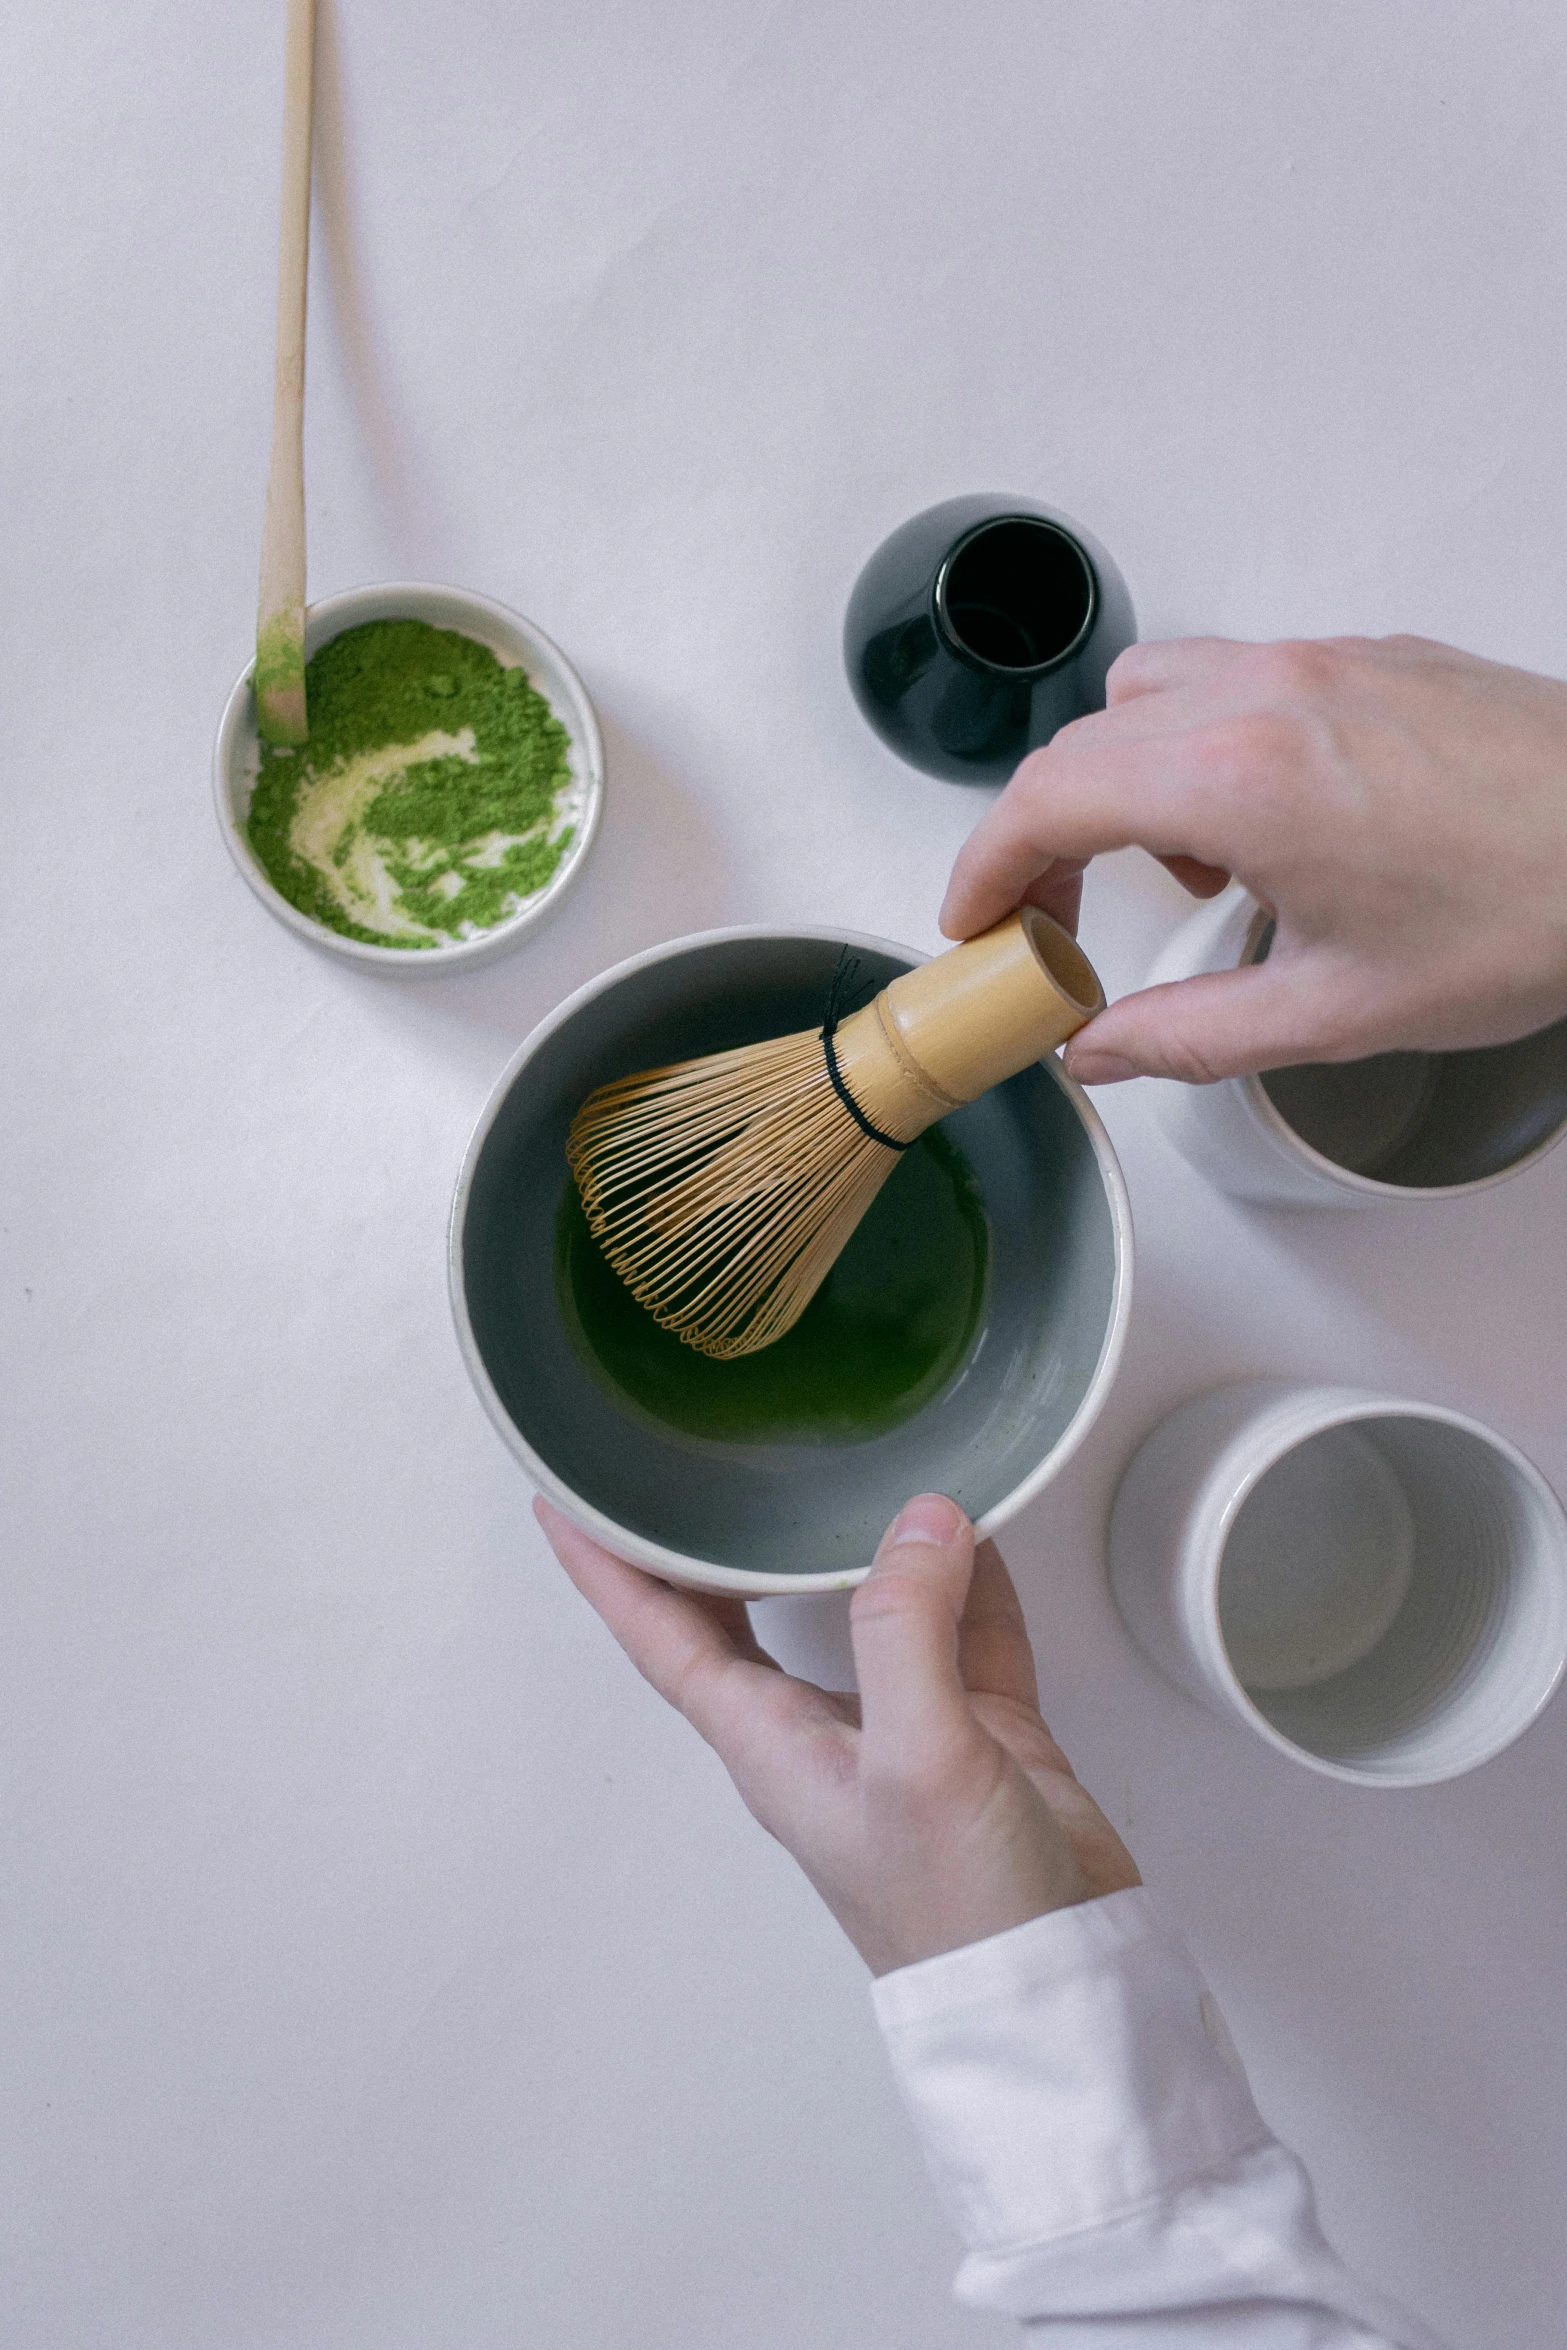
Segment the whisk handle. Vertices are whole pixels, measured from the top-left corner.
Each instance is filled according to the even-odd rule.
[[[897,978],[882,994],[877,1007],[903,1049],[938,1091],[955,1103],[968,1102],[1055,1049],[1105,1005],[1104,991],[1091,964],[1068,932],[1039,909],[1024,906],[991,929]]]

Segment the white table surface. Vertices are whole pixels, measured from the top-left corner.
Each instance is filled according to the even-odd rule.
[[[1146,634],[1419,630],[1560,674],[1567,666],[1567,20],[1554,2],[898,0],[599,0],[339,0],[323,25],[308,444],[313,592],[396,575],[466,583],[534,616],[579,664],[608,737],[607,823],[579,892],[535,944],[471,977],[383,979],[309,952],[264,914],[231,866],[208,804],[209,741],[251,630],[270,398],[281,2],[62,0],[8,28],[5,434],[5,1312],[3,2341],[22,2350],[928,2350],[1011,2338],[946,2300],[954,2254],[873,2039],[860,1965],[697,1741],[642,1688],[553,1566],[457,1357],[444,1289],[444,1219],[464,1143],[497,1071],[536,1017],[619,956],[675,933],[740,920],[839,922],[932,946],[942,879],[984,795],[905,772],[862,727],[840,674],[840,609],[861,560],[910,511],[975,486],[1039,495],[1082,517],[1125,567]],[[1107,1498],[1135,1442],[1175,1400],[1233,1373],[1331,1374],[1464,1406],[1515,1438],[1566,1488],[1567,1151],[1485,1200],[1347,1219],[1252,1212],[1214,1196],[1153,1135],[1136,1087],[1102,1096],[1139,1220],[1139,1279],[1126,1370],[1092,1440],[1006,1544],[1038,1639],[1051,1718],[1209,1968],[1273,2125],[1307,2157],[1341,2248],[1468,2350],[1555,2350],[1564,2295],[1567,1701],[1472,1779],[1402,1798],[1322,1784],[1166,1690],[1127,1645],[1102,1580]],[[1137,982],[1185,901],[1131,854],[1091,876],[1084,934],[1114,991]],[[763,1611],[788,1658],[842,1661],[842,1604],[798,1601]]]

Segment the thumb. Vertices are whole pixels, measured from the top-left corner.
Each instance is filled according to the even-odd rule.
[[[901,1771],[931,1760],[972,1729],[972,1716],[959,1669],[959,1625],[973,1570],[975,1540],[973,1526],[957,1504],[942,1495],[926,1494],[907,1504],[887,1532],[867,1580],[855,1591],[851,1605],[851,1635],[860,1695],[863,1743],[888,1769]]]
[[[1318,993],[1298,967],[1269,962],[1233,971],[1200,975],[1132,993],[1103,1010],[1068,1043],[1063,1057],[1069,1074],[1082,1084],[1109,1083],[1144,1074],[1199,1084],[1325,1056],[1330,1030]]]

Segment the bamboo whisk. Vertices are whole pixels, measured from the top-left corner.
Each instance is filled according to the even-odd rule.
[[[569,1130],[567,1157],[592,1230],[617,1274],[663,1326],[705,1355],[728,1360],[767,1347],[795,1325],[908,1144],[943,1116],[1040,1058],[1081,1027],[1105,1002],[1096,974],[1069,934],[1037,909],[1025,907],[985,933],[904,974],[844,1022],[627,1076],[599,1088],[580,1107]]]

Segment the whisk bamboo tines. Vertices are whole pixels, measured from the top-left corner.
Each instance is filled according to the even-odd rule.
[[[908,1144],[939,1119],[1054,1049],[1104,1005],[1092,967],[1068,933],[1034,908],[1025,908],[982,935],[897,978],[871,1003],[842,1020],[765,1042],[628,1076],[599,1088],[580,1107],[569,1131],[566,1154],[592,1229],[615,1271],[663,1326],[705,1355],[729,1360],[770,1346],[797,1322]]]

